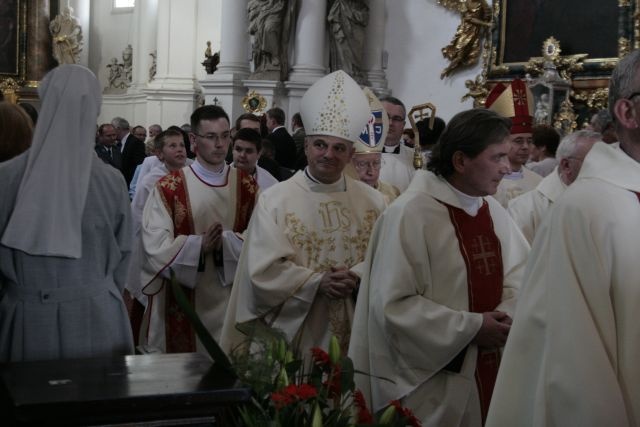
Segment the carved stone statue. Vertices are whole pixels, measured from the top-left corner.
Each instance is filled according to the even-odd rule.
[[[206,59],[201,63],[205,68],[207,74],[213,74],[217,70],[217,66],[220,61],[220,56],[219,52],[212,53],[211,45],[211,41],[207,41],[207,47],[204,53]]]
[[[123,51],[122,55],[124,67],[123,68],[124,72],[124,76],[127,82],[128,87],[132,82],[132,47],[129,43]]]
[[[536,104],[534,116],[535,124],[547,124],[550,110],[549,99],[549,95],[543,92],[540,97]]]
[[[365,0],[330,0],[328,13],[327,17],[330,43],[330,70],[335,71],[341,69],[347,73],[361,84],[366,84],[366,79],[364,75],[362,66],[364,46],[365,32],[369,18],[369,8]]]
[[[286,80],[288,73],[288,44],[289,36],[295,23],[295,15],[297,0],[249,0],[247,8],[248,12],[249,34],[253,36],[252,51],[252,57],[254,65],[254,71],[249,79],[257,80]]]
[[[156,74],[157,66],[157,50],[154,50],[149,54],[152,58],[152,63],[149,69],[149,80],[147,81],[151,82],[154,78]]]
[[[82,30],[76,18],[72,16],[73,10],[71,7],[65,7],[62,14],[56,16],[51,22],[49,27],[52,38],[52,43],[53,55],[59,64],[73,64],[79,62],[79,55],[82,49],[83,43]]]

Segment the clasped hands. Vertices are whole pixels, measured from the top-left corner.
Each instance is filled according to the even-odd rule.
[[[202,253],[205,254],[220,250],[222,243],[222,230],[223,232],[222,223],[216,222],[210,226],[202,236]]]
[[[353,292],[357,287],[359,282],[359,277],[345,266],[340,266],[332,268],[324,273],[320,281],[318,292],[326,296],[331,299],[343,299],[351,296]]]
[[[483,319],[481,327],[473,340],[473,342],[482,348],[499,348],[505,345],[510,329],[512,322],[511,317],[506,313],[499,311],[494,311],[492,312],[486,312],[482,313]]]

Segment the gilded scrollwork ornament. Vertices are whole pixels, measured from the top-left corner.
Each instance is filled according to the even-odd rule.
[[[576,100],[584,103],[591,109],[595,110],[599,110],[607,108],[608,102],[608,90],[607,86],[602,88],[585,90],[576,90],[571,92],[571,97]]]
[[[555,114],[553,126],[560,131],[563,135],[567,135],[572,132],[577,128],[576,115],[573,109],[572,103],[567,99],[561,103],[559,111]]]
[[[442,49],[443,56],[450,61],[449,65],[445,68],[441,74],[441,78],[449,76],[460,69],[476,65],[478,63],[482,50],[482,40],[489,35],[489,30],[493,27],[492,10],[485,0],[438,0],[438,4],[452,11],[460,13],[461,17],[461,21],[451,42]]]

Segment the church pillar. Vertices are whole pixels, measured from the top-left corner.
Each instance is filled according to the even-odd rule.
[[[212,75],[208,75],[199,82],[202,87],[206,104],[215,104],[222,106],[229,115],[232,121],[236,117],[244,112],[241,105],[242,98],[246,95],[247,91],[242,82],[249,76],[249,41],[247,11],[247,0],[222,0],[220,63],[216,72]]]
[[[285,84],[289,97],[289,104],[287,120],[289,122],[292,115],[299,111],[300,100],[310,85],[326,74],[325,53],[327,0],[301,0],[295,34],[294,54],[292,71],[289,76],[289,80]]]
[[[147,96],[147,123],[159,122],[164,127],[175,124],[179,125],[189,121],[190,116],[194,109],[195,99],[194,79],[196,58],[193,44],[196,37],[197,4],[197,0],[164,0],[157,3],[157,28],[163,30],[157,31],[156,43],[157,55],[157,71],[154,80],[148,84],[144,92]],[[140,70],[141,74],[146,70]]]
[[[157,32],[158,0],[137,0],[134,13],[133,56],[132,85],[129,89],[129,93],[138,93],[148,86],[149,79],[149,71],[154,60],[150,54],[156,50]]]
[[[385,0],[369,0],[369,22],[366,31],[364,54],[364,68],[367,74],[367,79],[372,90],[378,96],[384,96],[390,94],[387,84],[386,75],[383,69],[382,64],[385,28]]]

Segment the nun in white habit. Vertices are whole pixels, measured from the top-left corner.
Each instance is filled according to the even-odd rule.
[[[131,354],[133,350],[133,340],[125,306],[121,297],[131,245],[131,230],[129,202],[125,183],[121,173],[98,159],[93,147],[97,119],[102,101],[99,82],[90,70],[78,65],[61,65],[48,74],[40,84],[39,93],[42,105],[31,148],[22,154],[0,165],[0,362],[79,358]]]

